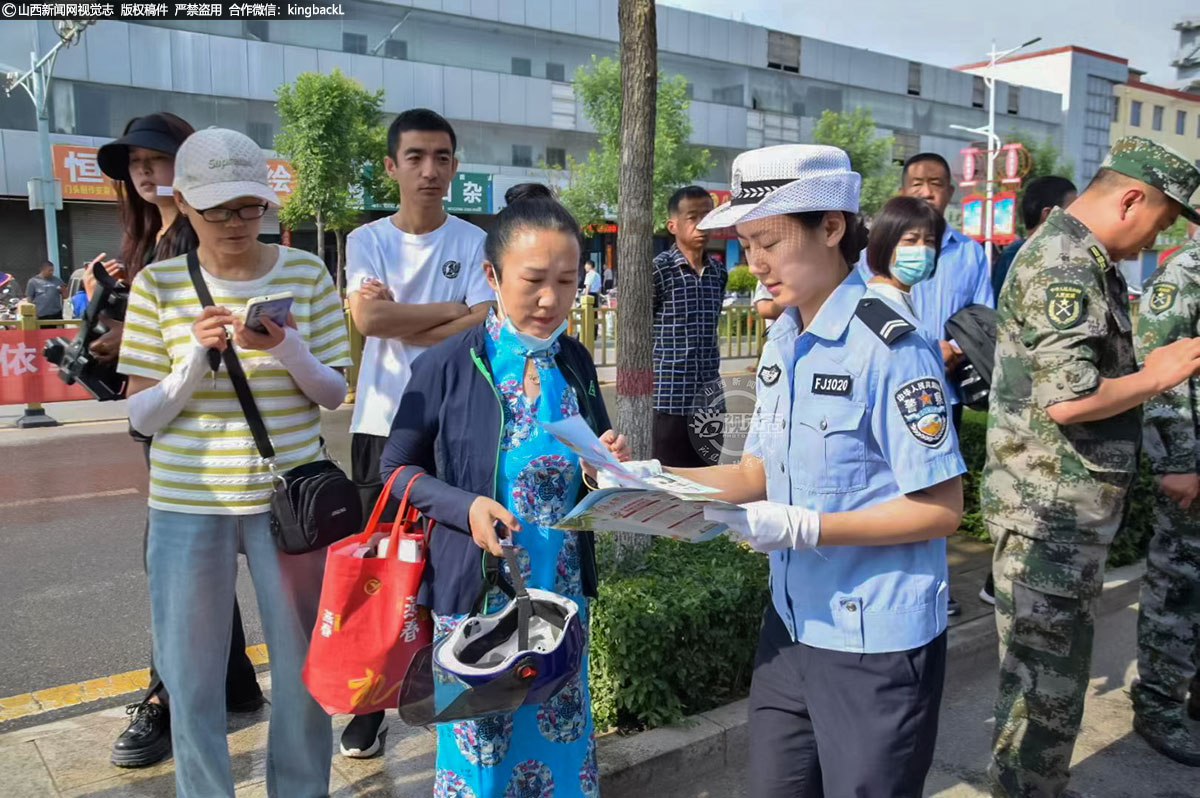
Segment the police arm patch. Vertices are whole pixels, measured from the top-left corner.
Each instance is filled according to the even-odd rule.
[[[948,407],[942,383],[937,378],[925,377],[904,384],[895,392],[894,397],[905,425],[913,437],[924,446],[935,448],[944,441],[948,433],[949,421]]]
[[[1087,293],[1083,286],[1075,283],[1053,283],[1046,288],[1046,312],[1048,321],[1055,329],[1064,330],[1069,329],[1079,324],[1083,320],[1087,305]]]
[[[1178,285],[1168,282],[1162,282],[1156,284],[1152,287],[1149,302],[1149,308],[1156,313],[1161,313],[1170,309],[1174,303],[1179,289]]]
[[[758,374],[759,379],[767,386],[772,386],[778,381],[782,373],[781,369],[778,365],[762,366]]]

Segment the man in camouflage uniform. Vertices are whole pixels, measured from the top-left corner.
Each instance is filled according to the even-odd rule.
[[[1200,504],[1194,503],[1200,491],[1198,469],[1200,421],[1196,381],[1190,380],[1146,402],[1144,446],[1152,471],[1159,479],[1161,490],[1155,497],[1154,532],[1147,559],[1147,571],[1142,584],[1138,628],[1138,681],[1133,685],[1134,728],[1154,749],[1183,764],[1200,767],[1200,743],[1183,722],[1184,696],[1192,679],[1192,703],[1200,716],[1200,679],[1196,678],[1200,630]],[[1145,283],[1137,326],[1139,353],[1143,358],[1158,347],[1200,333],[1200,242],[1191,240],[1175,252]]]
[[[987,461],[983,475],[982,514],[996,546],[993,566],[1001,662],[991,777],[995,796],[1009,798],[1055,797],[1065,790],[1090,670],[1095,602],[1101,590],[1107,549],[1120,523],[1127,491],[1135,474],[1142,433],[1140,404],[1200,372],[1200,340],[1187,338],[1154,350],[1140,372],[1135,359],[1127,287],[1114,263],[1138,252],[1174,221],[1200,183],[1200,172],[1181,156],[1146,139],[1131,137],[1116,142],[1093,181],[1067,212],[1056,208],[1016,256],[998,302],[998,335],[987,438]]]

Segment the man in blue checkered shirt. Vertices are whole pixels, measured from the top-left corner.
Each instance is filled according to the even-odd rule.
[[[667,229],[675,238],[675,245],[653,261],[653,319],[654,405],[653,456],[666,466],[699,467],[718,464],[722,445],[725,406],[719,370],[718,326],[727,280],[726,267],[704,251],[709,235],[696,226],[713,208],[713,198],[704,188],[692,185],[677,190],[669,200]]]

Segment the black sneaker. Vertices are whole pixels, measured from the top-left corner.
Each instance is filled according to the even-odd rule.
[[[989,573],[985,582],[978,595],[980,600],[988,605],[995,606],[996,602],[995,598],[994,581],[993,575]]]
[[[245,714],[255,712],[265,704],[265,700],[261,689],[255,684],[254,691],[245,697],[239,696],[227,696],[227,711],[236,714]]]
[[[340,751],[343,756],[359,759],[372,757],[379,753],[382,747],[382,733],[384,729],[385,712],[381,711],[376,713],[354,717],[343,732],[340,743]]]
[[[126,706],[126,713],[131,719],[129,725],[115,741],[112,750],[111,763],[117,767],[136,768],[149,766],[165,758],[171,750],[170,723],[169,711],[166,706],[148,701]]]
[[[953,598],[948,598],[947,607],[947,616],[957,616],[961,614],[961,609],[958,602]]]
[[[1200,767],[1200,742],[1189,730],[1181,717],[1157,717],[1149,718],[1135,714],[1133,728],[1154,750],[1179,763],[1193,767]]]

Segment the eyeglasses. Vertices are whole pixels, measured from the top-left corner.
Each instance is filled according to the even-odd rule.
[[[222,207],[217,207],[205,209],[199,212],[204,220],[217,223],[229,221],[235,213],[241,220],[251,220],[260,218],[264,216],[268,208],[268,204],[253,204],[234,209]]]

